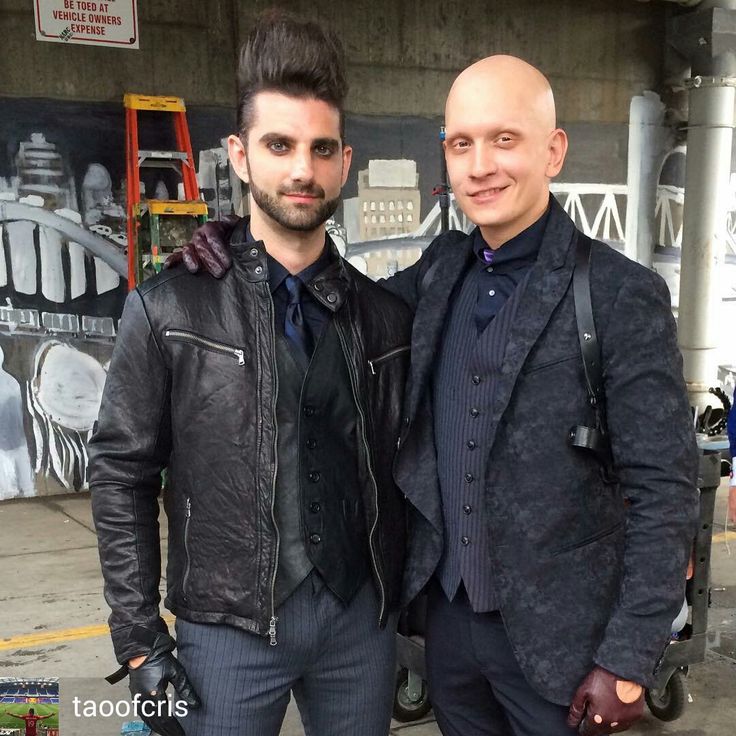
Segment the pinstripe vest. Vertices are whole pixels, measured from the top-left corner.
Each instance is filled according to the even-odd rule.
[[[433,385],[434,422],[439,476],[443,508],[445,547],[437,574],[447,597],[452,600],[462,580],[474,611],[479,612],[495,610],[498,606],[490,560],[483,496],[494,491],[483,487],[492,425],[492,410],[497,374],[501,367],[511,325],[528,277],[524,278],[486,329],[479,336],[473,316],[477,298],[479,268],[471,267],[456,292],[449,313]]]

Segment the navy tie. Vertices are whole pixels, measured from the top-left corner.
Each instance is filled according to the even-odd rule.
[[[304,286],[302,281],[298,277],[289,275],[284,281],[289,295],[286,311],[284,330],[286,338],[300,351],[307,357],[311,357],[311,343],[308,328],[304,319],[301,302],[301,298]]]

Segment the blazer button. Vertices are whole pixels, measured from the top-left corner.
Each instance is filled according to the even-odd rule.
[[[310,482],[315,483],[319,482],[321,476],[319,472],[317,471],[313,471],[309,473],[308,478]]]
[[[315,439],[309,438],[306,442],[306,447],[311,450],[315,449],[317,445],[317,443]]]
[[[309,539],[311,543],[315,544],[319,544],[321,541],[321,536],[318,534],[314,533],[310,535]]]
[[[309,406],[305,406],[303,409],[303,412],[305,416],[309,417],[313,416],[315,411],[313,407]]]
[[[318,513],[321,509],[321,505],[317,502],[312,502],[309,507],[311,512],[314,513]]]
[[[328,293],[326,297],[327,301],[331,304],[333,304],[337,301],[337,297],[336,294],[332,293]]]
[[[403,420],[404,425],[407,426],[409,425],[410,421],[410,420],[409,416],[405,416]]]

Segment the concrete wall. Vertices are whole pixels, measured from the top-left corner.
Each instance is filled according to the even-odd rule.
[[[665,4],[640,3],[629,0],[475,0],[451,4],[443,0],[295,0],[274,3],[257,0],[140,0],[140,51],[35,42],[31,0],[0,0],[0,36],[3,40],[3,71],[0,75],[0,96],[37,97],[98,101],[118,101],[125,90],[181,95],[192,105],[233,105],[235,94],[233,70],[236,50],[258,12],[275,4],[326,19],[342,37],[348,54],[351,88],[349,110],[357,114],[435,116],[442,112],[445,94],[455,74],[473,60],[492,53],[513,53],[539,65],[550,77],[558,94],[560,119],[570,122],[622,123],[627,120],[630,96],[658,84],[663,56]]]

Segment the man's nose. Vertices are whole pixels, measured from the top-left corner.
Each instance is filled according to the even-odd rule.
[[[312,163],[311,150],[307,150],[297,149],[294,154],[292,161],[291,179],[301,181],[311,181],[313,177],[313,168]]]
[[[483,144],[474,146],[471,175],[476,178],[480,178],[495,173],[497,165],[496,158],[492,146],[482,145]]]

